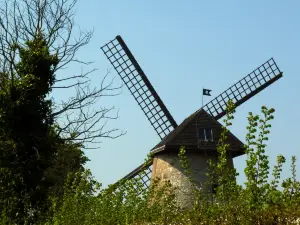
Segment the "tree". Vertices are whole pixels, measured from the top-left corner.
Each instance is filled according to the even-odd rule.
[[[0,71],[6,72],[10,79],[14,80],[17,76],[15,67],[19,60],[19,49],[12,46],[23,46],[26,41],[35,39],[38,34],[42,34],[46,45],[49,49],[49,53],[57,57],[57,61],[52,69],[54,74],[59,70],[65,68],[69,65],[76,63],[85,66],[91,65],[93,62],[85,62],[76,58],[76,53],[83,47],[88,44],[92,36],[92,32],[79,30],[79,36],[75,38],[73,34],[74,32],[74,11],[77,0],[6,0],[3,6],[0,10],[1,19],[0,20]],[[56,127],[59,133],[63,136],[65,140],[72,140],[80,144],[95,143],[102,137],[111,138],[116,138],[123,134],[117,129],[104,130],[104,125],[97,129],[95,125],[107,119],[117,119],[117,115],[114,116],[110,115],[114,108],[102,108],[99,110],[90,110],[90,106],[94,104],[100,97],[119,95],[121,88],[113,86],[113,80],[107,80],[109,71],[104,77],[98,88],[91,88],[89,77],[97,69],[91,69],[72,76],[54,77],[53,84],[49,87],[51,92],[54,89],[75,89],[77,93],[68,100],[58,104],[52,105],[54,110],[47,116],[51,120],[56,120],[59,118],[66,118],[60,125]]]
[[[6,0],[0,10],[0,143],[0,211],[11,221],[22,224],[26,221],[34,220],[38,213],[46,210],[49,206],[47,200],[50,193],[59,193],[61,185],[68,172],[79,170],[87,160],[81,149],[89,147],[88,143],[98,143],[99,138],[116,138],[124,133],[116,129],[104,130],[107,120],[116,119],[117,115],[111,117],[112,108],[105,108],[91,111],[90,107],[102,96],[113,96],[119,94],[120,87],[114,87],[113,82],[107,82],[107,74],[98,88],[91,89],[88,77],[96,70],[94,69],[72,76],[56,77],[57,71],[73,63],[90,66],[91,62],[84,62],[75,58],[78,50],[88,44],[92,36],[92,32],[81,32],[78,38],[72,41],[74,24],[73,19],[76,0]],[[59,105],[49,97],[54,88],[76,89],[76,95]],[[60,118],[66,118],[63,122],[57,120]]]

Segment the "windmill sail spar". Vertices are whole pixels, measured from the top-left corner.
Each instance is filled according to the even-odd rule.
[[[226,104],[231,98],[236,107],[240,105],[264,89],[282,77],[282,72],[280,71],[273,58],[271,58],[252,72],[233,85],[211,101],[202,107],[203,109],[213,116],[217,120],[226,114]]]
[[[129,90],[136,100],[148,119],[155,130],[160,137],[162,139],[178,126],[177,124],[162,101],[139,65],[134,57],[121,37],[122,36],[117,36],[116,38],[105,45],[101,48],[104,53],[119,75],[126,85]]]

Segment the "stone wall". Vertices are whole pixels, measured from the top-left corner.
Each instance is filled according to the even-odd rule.
[[[178,154],[174,153],[161,153],[156,155],[153,162],[152,175],[152,180],[156,178],[160,178],[162,182],[169,180],[172,185],[177,188],[176,193],[176,199],[180,206],[185,208],[192,206],[194,195],[193,197],[193,193],[192,186],[187,177],[180,163],[179,159]],[[187,152],[186,155],[189,161],[190,168],[193,180],[195,181],[197,188],[201,188],[202,185],[207,179],[206,173],[208,168],[208,159],[216,160],[216,156],[207,155],[204,153]],[[233,162],[232,158],[228,158],[229,165],[233,168]],[[211,187],[202,187],[204,191],[210,191],[207,189]]]

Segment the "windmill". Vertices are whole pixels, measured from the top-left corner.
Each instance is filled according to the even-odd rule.
[[[170,180],[181,189],[185,189],[185,193],[190,191],[187,180],[179,164],[178,158],[176,158],[180,146],[185,145],[187,148],[187,155],[190,161],[193,175],[196,181],[200,182],[206,179],[204,175],[207,165],[207,159],[216,157],[216,144],[221,131],[221,124],[217,121],[226,114],[226,103],[231,99],[237,108],[239,106],[282,77],[282,72],[280,71],[273,58],[271,58],[216,97],[184,120],[180,125],[178,125],[153,87],[142,69],[122,38],[118,35],[115,39],[110,41],[101,48],[104,53],[131,93],[151,124],[154,129],[161,139],[161,142],[156,145],[151,150],[154,154],[153,162],[146,165],[142,164],[124,177],[126,179],[138,177],[142,180],[145,188],[149,188],[151,179],[158,177],[166,180]],[[229,137],[230,146],[228,158],[228,162],[233,168],[233,158],[244,154],[243,143],[230,132]],[[180,195],[179,198],[183,198],[182,202],[187,204],[186,196]]]

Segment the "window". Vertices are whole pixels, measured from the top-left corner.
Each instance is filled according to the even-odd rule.
[[[212,129],[206,128],[205,129],[206,140],[213,140],[212,135]]]
[[[199,128],[199,139],[201,140],[205,140],[205,132],[203,128]]]
[[[199,128],[198,132],[198,136],[199,140],[209,141],[213,141],[213,136],[212,129],[210,128]]]

